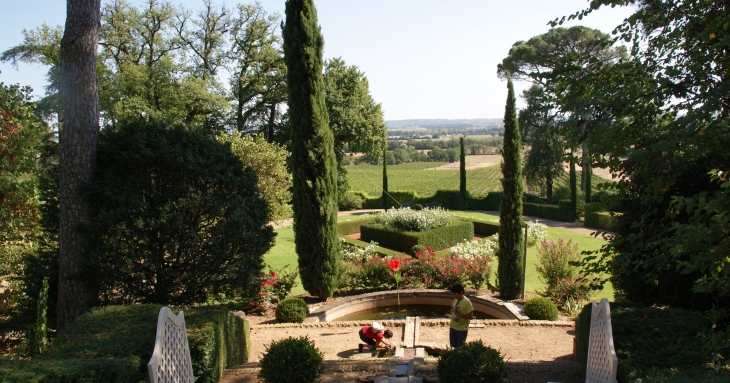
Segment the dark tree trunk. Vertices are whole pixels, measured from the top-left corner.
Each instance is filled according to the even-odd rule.
[[[84,274],[86,238],[79,230],[79,224],[90,217],[90,208],[85,200],[79,195],[79,187],[91,180],[96,155],[97,139],[99,128],[99,104],[96,59],[100,28],[100,0],[67,0],[67,17],[60,52],[60,91],[62,100],[63,120],[60,135],[60,204],[59,265],[58,330],[64,330],[79,316],[88,310],[94,304],[94,294]]]
[[[274,142],[274,127],[276,119],[277,111],[277,104],[273,102],[270,106],[270,110],[269,119],[267,127],[267,132],[266,136],[267,142],[272,143]]]

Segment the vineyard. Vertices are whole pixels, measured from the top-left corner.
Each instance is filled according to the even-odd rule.
[[[434,170],[432,169],[447,164],[443,162],[415,162],[406,164],[392,165],[387,166],[389,190],[414,190],[422,197],[434,195],[437,190],[459,190],[459,170]],[[380,195],[382,190],[382,165],[352,165],[344,167],[348,173],[348,179],[351,191],[364,191],[373,196]],[[502,175],[500,165],[495,165],[466,171],[467,175],[467,189],[473,197],[484,197],[491,191],[501,191],[501,185],[500,180]],[[555,188],[568,185],[569,181],[568,173],[565,172],[555,180]],[[594,190],[599,183],[606,182],[606,179],[593,175],[592,179]],[[577,176],[580,177],[580,170]]]

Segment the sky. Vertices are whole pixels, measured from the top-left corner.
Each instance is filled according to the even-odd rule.
[[[356,65],[368,78],[371,93],[376,102],[381,103],[386,120],[416,119],[455,119],[502,118],[507,94],[506,82],[497,78],[496,69],[514,43],[549,31],[548,21],[588,8],[588,0],[391,0],[315,0],[319,22],[325,42],[324,58],[340,57],[349,65]],[[0,0],[0,52],[23,42],[22,29],[36,29],[44,22],[52,26],[65,24],[66,2],[62,0]],[[8,63],[0,63],[0,83],[30,85],[38,96],[43,94],[47,69],[41,65],[20,64],[17,70]],[[628,7],[608,8],[604,7],[580,21],[566,22],[563,26],[583,25],[609,33],[636,9]],[[260,0],[267,12],[284,15],[285,0]],[[200,8],[203,0],[170,0],[174,4],[192,10]],[[215,4],[225,4],[228,8],[252,0],[213,0]],[[517,82],[515,87],[518,94],[530,84]],[[131,4],[141,6],[145,0],[126,0]],[[518,107],[524,104],[518,97]]]

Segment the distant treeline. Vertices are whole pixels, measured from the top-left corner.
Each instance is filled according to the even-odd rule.
[[[388,137],[398,137],[398,139],[411,139],[424,138],[424,136],[431,136],[431,138],[438,138],[447,135],[462,135],[466,136],[473,135],[489,135],[502,136],[504,132],[503,126],[496,126],[498,127],[463,128],[465,127],[453,128],[446,128],[442,127],[436,128],[429,128],[425,130],[414,130],[388,129]]]
[[[388,147],[387,156],[388,164],[398,164],[414,162],[455,162],[459,159],[460,141],[456,136],[453,140],[433,140],[429,139],[421,140],[409,140],[405,142],[396,140],[387,140]],[[469,155],[490,154],[499,154],[503,140],[501,137],[485,138],[474,138],[466,137],[465,142],[466,151]],[[382,164],[382,156],[374,157],[370,155],[357,156],[346,156],[343,161],[343,165],[355,165],[363,163],[370,164]]]

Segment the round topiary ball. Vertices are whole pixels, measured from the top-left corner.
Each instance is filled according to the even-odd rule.
[[[546,320],[553,321],[557,320],[559,313],[557,308],[553,302],[546,298],[542,297],[535,297],[526,302],[523,309],[526,315],[533,320]]]
[[[483,382],[507,383],[508,368],[503,356],[499,351],[484,345],[481,339],[476,341],[465,343],[463,346],[457,349],[442,351],[437,364],[438,380],[441,383]]]
[[[302,323],[309,313],[307,304],[303,299],[296,297],[289,297],[279,302],[276,309],[275,315],[278,322],[285,323]]]
[[[260,370],[258,376],[261,379],[266,383],[304,383],[317,382],[325,368],[323,354],[315,347],[314,342],[306,336],[296,338],[292,337],[286,338],[279,341],[273,341],[270,345],[266,346],[266,351],[259,363]]]

